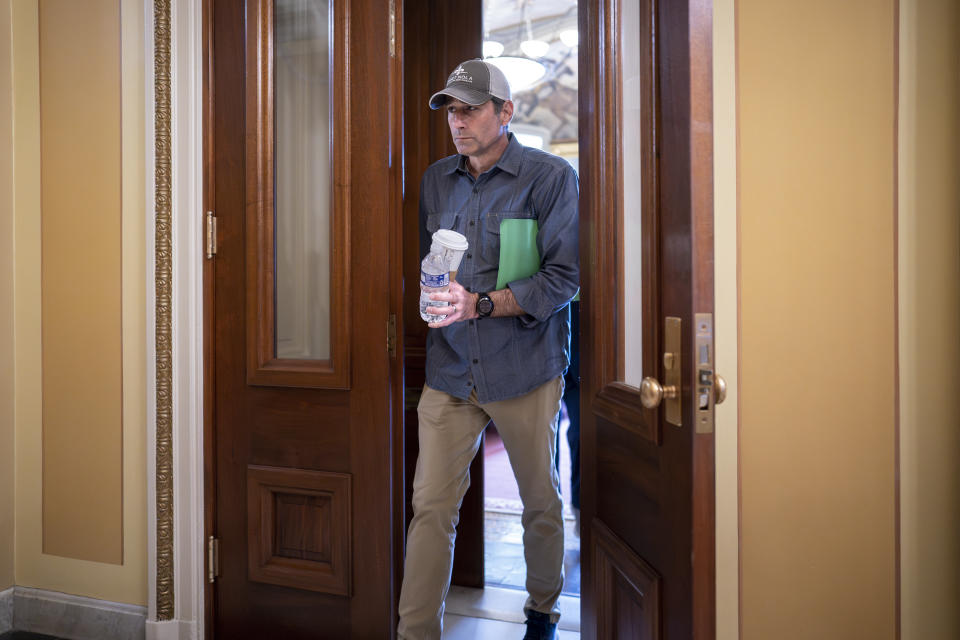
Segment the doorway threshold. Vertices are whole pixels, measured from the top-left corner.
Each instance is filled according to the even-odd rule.
[[[524,590],[490,586],[480,589],[451,585],[446,601],[446,613],[463,616],[519,623],[525,622],[523,608],[527,595]],[[560,598],[561,617],[558,626],[560,630],[580,632],[580,597],[562,594]]]

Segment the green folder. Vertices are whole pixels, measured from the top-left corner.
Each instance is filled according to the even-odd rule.
[[[538,227],[536,219],[506,219],[501,221],[500,230],[500,251],[499,266],[496,290],[501,290],[510,282],[533,276],[540,268],[540,258],[536,242]],[[580,301],[580,294],[578,290],[572,301]]]
[[[499,267],[496,290],[504,289],[509,282],[529,277],[536,273],[540,268],[540,258],[536,242],[538,227],[536,219],[503,219],[500,224],[500,244]]]

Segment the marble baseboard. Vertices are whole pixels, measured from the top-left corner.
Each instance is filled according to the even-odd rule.
[[[119,603],[31,588],[13,587],[13,629],[45,634],[76,640],[143,640],[145,636],[146,607]]]
[[[0,592],[0,634],[8,631],[13,630],[13,614],[14,588],[12,587]]]

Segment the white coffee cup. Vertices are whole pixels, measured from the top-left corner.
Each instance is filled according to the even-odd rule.
[[[463,255],[469,245],[467,239],[461,233],[446,229],[442,229],[435,232],[432,236],[432,242],[442,248],[444,257],[449,270],[451,280],[455,279],[457,271]]]

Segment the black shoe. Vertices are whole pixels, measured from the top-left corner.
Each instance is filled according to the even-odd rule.
[[[555,640],[557,624],[550,621],[550,615],[531,610],[527,612],[527,618],[526,622],[527,630],[523,640]]]

